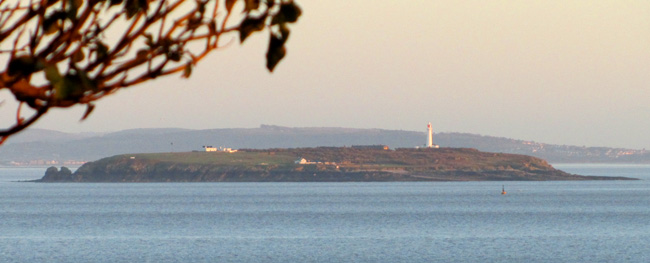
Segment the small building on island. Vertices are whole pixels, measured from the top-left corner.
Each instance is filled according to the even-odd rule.
[[[220,147],[219,148],[211,146],[204,146],[201,148],[204,148],[205,152],[224,152],[233,153],[238,151],[238,150],[230,148]]]
[[[210,146],[203,146],[203,147],[205,150],[205,152],[216,152],[218,149],[216,147]]]

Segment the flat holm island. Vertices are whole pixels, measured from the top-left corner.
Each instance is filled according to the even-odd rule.
[[[58,169],[50,167],[38,182],[356,182],[379,181],[534,181],[557,180],[621,180],[633,178],[574,175],[555,169],[544,160],[526,155],[481,152],[475,149],[457,148],[390,149],[384,146],[365,146],[363,147],[327,147],[284,149],[242,150],[235,152],[198,152],[131,154],[114,156],[87,163],[72,173],[66,168]]]

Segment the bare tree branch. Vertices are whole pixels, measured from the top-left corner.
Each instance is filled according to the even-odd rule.
[[[300,8],[291,0],[91,0],[85,1],[63,0],[20,0],[14,3],[0,2],[0,46],[12,46],[10,50],[0,50],[0,61],[7,61],[5,67],[0,69],[0,90],[9,89],[18,105],[15,123],[0,129],[0,145],[10,136],[27,128],[53,108],[62,108],[78,105],[89,105],[83,120],[94,110],[93,102],[122,88],[136,85],[155,78],[182,73],[181,77],[189,77],[193,67],[211,52],[222,47],[218,42],[224,34],[239,33],[240,43],[253,33],[267,29],[271,37],[267,53],[267,68],[272,71],[285,52],[284,45],[288,36],[287,24],[295,22],[301,14]],[[125,26],[125,29],[117,39],[107,39],[106,32]],[[31,108],[32,115],[25,119],[21,115],[23,106]],[[45,76],[45,83],[36,81],[35,74]],[[6,111],[6,104],[2,103],[0,109]]]

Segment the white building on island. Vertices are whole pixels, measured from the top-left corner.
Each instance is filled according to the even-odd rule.
[[[203,147],[205,150],[205,152],[215,152],[219,150],[215,147],[211,146],[203,146]]]
[[[429,148],[439,148],[439,145],[433,144],[433,132],[431,122],[429,122],[427,126],[428,134],[426,147]]]
[[[230,148],[219,147],[219,148],[211,146],[204,146],[201,148],[204,148],[205,152],[224,152],[233,153],[238,151],[238,150]]]

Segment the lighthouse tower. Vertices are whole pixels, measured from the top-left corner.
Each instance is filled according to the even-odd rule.
[[[438,148],[441,146],[434,144],[433,143],[433,132],[432,127],[430,121],[427,126],[428,132],[427,142],[425,147],[428,148]]]
[[[433,134],[431,123],[429,122],[427,126],[428,132],[427,142],[426,147],[428,148],[432,148],[434,147],[433,144],[432,136]]]

